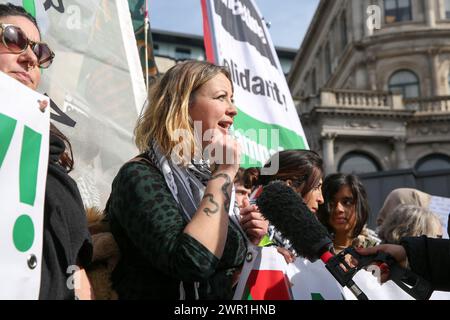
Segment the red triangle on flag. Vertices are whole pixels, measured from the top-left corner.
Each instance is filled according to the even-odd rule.
[[[247,288],[246,292],[248,292],[248,299],[255,300],[292,300],[291,296],[290,291],[289,281],[286,276],[282,271],[276,270],[252,270],[248,278],[247,283]]]

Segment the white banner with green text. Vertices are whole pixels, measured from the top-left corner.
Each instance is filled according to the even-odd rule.
[[[6,75],[0,72],[0,204],[0,300],[7,299],[37,299],[39,295],[40,282],[43,233],[43,217],[45,189],[48,163],[49,141],[49,110],[43,113],[39,109],[38,100],[48,100],[48,98],[39,94]]]
[[[287,149],[308,149],[308,144],[281,66],[268,31],[259,11],[253,0],[201,0],[203,15],[204,36],[207,59],[212,62],[229,68],[233,82],[235,103],[239,111],[234,123],[234,133],[241,145],[245,158],[245,167],[262,165],[273,153]]]

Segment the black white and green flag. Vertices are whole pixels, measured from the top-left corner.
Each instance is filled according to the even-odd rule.
[[[235,134],[243,148],[245,156],[245,166],[252,166],[264,164],[271,154],[281,150],[302,148],[307,150],[308,144],[283,72],[269,33],[260,13],[253,0],[230,1],[226,0],[201,0],[202,5],[205,46],[208,60],[228,67],[231,73],[235,91],[234,96],[239,111],[234,124]]]

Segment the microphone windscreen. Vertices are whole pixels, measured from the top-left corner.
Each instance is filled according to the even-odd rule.
[[[290,187],[285,183],[280,181],[276,181],[264,187],[263,191],[256,201],[262,215],[281,232],[284,237],[290,240],[295,250],[302,256],[312,260],[318,259],[325,250],[329,250],[333,245],[327,230],[318,220],[306,205],[301,197]]]

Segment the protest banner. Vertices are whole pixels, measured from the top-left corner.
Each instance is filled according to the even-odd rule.
[[[320,260],[313,262],[313,263],[308,260],[301,257],[298,257],[295,262],[288,265],[288,273],[290,281],[293,284],[291,289],[295,300],[343,300],[342,288],[326,268],[324,263]]]
[[[39,294],[42,254],[44,198],[48,163],[49,143],[49,110],[40,112],[38,100],[48,102],[48,98],[30,89],[0,71],[0,201],[1,205],[0,224],[0,299],[37,299]]]
[[[353,278],[353,279],[360,289],[365,293],[369,300],[414,300],[414,298],[408,294],[392,281],[390,280],[383,284],[380,283],[378,275],[376,271],[374,273],[364,270],[360,270]],[[434,291],[429,300],[450,300],[450,292]],[[348,288],[343,288],[343,295],[346,300],[356,300],[356,298]]]
[[[244,167],[263,165],[272,154],[281,150],[302,148],[308,150],[308,144],[283,72],[269,33],[258,9],[253,0],[201,0],[203,15],[204,37],[207,60],[229,68],[234,86],[234,98],[238,111],[234,124],[234,134],[242,146]]]
[[[291,300],[293,299],[289,281],[287,274],[287,265],[282,255],[278,253],[275,247],[259,247],[249,244],[246,261],[242,269],[237,287],[235,291],[234,300]]]
[[[443,238],[448,239],[449,239],[450,234],[449,236],[448,229],[449,231],[448,225],[450,217],[450,198],[434,196],[431,196],[431,198],[429,208],[431,211],[438,215],[441,222],[443,228],[442,232]]]
[[[36,17],[42,32],[42,39],[50,45],[56,56],[51,67],[42,71],[42,79],[39,92],[48,94],[52,101],[52,120],[56,121],[57,127],[69,138],[73,148],[75,166],[71,174],[77,183],[85,206],[103,209],[109,195],[112,181],[120,166],[138,152],[133,142],[133,130],[138,116],[144,106],[147,95],[128,0],[10,0],[15,4],[23,6],[30,13]],[[134,12],[139,11],[136,7],[144,3],[132,2]],[[3,3],[10,1],[0,0]]]
[[[248,252],[247,259],[242,269],[240,280],[236,289],[234,299],[237,300],[343,300],[342,289],[320,260],[312,263],[306,259],[299,257],[293,263],[287,264],[283,256],[277,251],[276,247],[256,247],[251,245]]]

